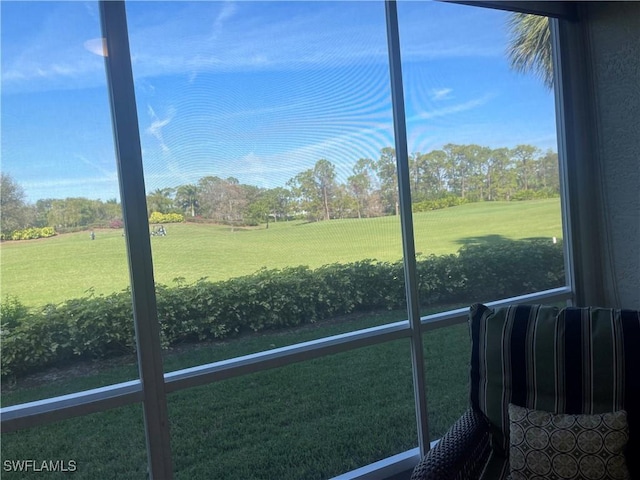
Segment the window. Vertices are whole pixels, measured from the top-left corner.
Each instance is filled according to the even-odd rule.
[[[407,339],[393,341],[220,381],[170,394],[168,400],[175,478],[329,478],[414,448],[417,442],[409,346]]]
[[[134,1],[127,6],[147,196],[154,266],[161,326],[171,347],[193,340],[218,342],[289,327],[301,328],[267,342],[242,340],[243,348],[228,355],[237,356],[343,332],[406,319],[406,301],[402,284],[402,242],[397,209],[397,182],[392,147],[394,143],[383,3],[241,3],[175,2],[149,15],[150,5]],[[381,283],[379,261],[394,263],[387,282]],[[342,318],[328,330],[321,321],[360,312],[361,316]],[[206,362],[200,357],[181,362],[183,368]],[[222,349],[212,346],[209,361],[219,360]],[[395,314],[366,315],[362,312],[383,308]],[[387,288],[388,299],[374,293],[394,283],[394,292]]]
[[[116,478],[133,479],[145,478],[147,474],[147,458],[145,444],[142,405],[129,405],[106,411],[58,421],[49,425],[42,425],[10,433],[3,432],[2,437],[3,444],[2,453],[3,477],[8,478],[34,478],[54,472],[61,476],[74,474],[82,478],[115,476]]]
[[[557,288],[565,284],[555,109],[553,88],[533,74],[523,74],[512,67],[513,21],[519,21],[518,14],[438,2],[407,2],[399,4],[399,27],[401,32],[410,178],[416,248],[418,263],[430,264],[425,256],[432,254],[457,253],[457,261],[450,260],[451,285],[429,276],[428,287],[421,294],[422,306],[446,308],[441,298],[449,298],[451,307],[468,303],[468,297],[484,302]],[[528,16],[537,20],[548,29],[546,17]]]
[[[101,2],[100,7],[61,3],[26,4],[2,3],[3,169],[27,192],[16,205],[26,210],[42,196],[57,202],[74,195],[123,213],[125,229],[87,228],[64,238],[76,239],[67,263],[91,264],[92,278],[69,273],[44,301],[66,302],[41,314],[69,307],[70,318],[82,318],[99,333],[82,339],[101,358],[132,342],[97,305],[129,321],[133,303],[139,364],[113,356],[114,368],[34,391],[19,387],[7,398],[3,379],[3,456],[30,456],[37,435],[63,435],[63,424],[87,425],[104,440],[112,437],[109,414],[128,411],[115,425],[143,420],[151,476],[207,478],[212,472],[202,458],[207,454],[232,474],[243,471],[251,444],[265,444],[283,460],[274,466],[263,451],[253,459],[267,477],[320,478],[359,468],[397,472],[408,468],[464,408],[450,400],[465,391],[465,306],[474,301],[566,301],[573,295],[564,250],[553,97],[537,80],[510,72],[503,50],[505,13],[458,5],[408,2],[396,3],[266,2]],[[18,240],[2,243],[2,286],[21,293],[30,289],[13,282],[35,261],[38,245],[65,252],[61,237],[23,244]],[[3,298],[3,368],[17,328],[27,328],[35,312]],[[120,187],[118,192],[107,120],[107,98],[111,103]],[[93,297],[75,303],[66,292],[77,282]],[[119,255],[77,253],[107,241]],[[40,37],[12,27],[19,18],[40,26]],[[140,472],[144,456],[134,452],[120,463]],[[298,445],[303,455],[319,457],[296,465],[287,460]],[[111,296],[126,287],[125,244],[128,249],[132,291]],[[82,169],[92,168],[110,182],[91,183]],[[319,443],[326,437],[340,438],[340,454]],[[58,349],[60,336],[28,330],[51,340],[44,347]],[[43,174],[38,162],[46,150],[52,169]],[[87,475],[109,465],[98,460],[84,470]],[[5,325],[8,307],[16,311],[16,325]],[[26,367],[24,350],[15,349],[18,367]],[[95,29],[102,19],[104,44]],[[504,273],[505,257],[516,268]],[[355,443],[365,429],[371,438]],[[24,244],[30,251],[14,260]],[[102,62],[107,64],[106,90]]]
[[[103,57],[95,54],[101,37],[97,2],[84,4],[59,2],[39,4],[13,2],[2,5],[2,196],[2,276],[2,373],[8,380],[29,371],[37,373],[24,388],[3,385],[3,406],[79,391],[137,378],[134,329],[124,233]],[[101,378],[89,375],[97,370],[109,370],[110,374]],[[124,357],[128,366],[120,366]]]
[[[406,112],[409,179],[411,190],[417,268],[421,280],[419,294],[422,316],[466,306],[471,302],[497,300],[554,289],[565,285],[564,258],[554,95],[553,89],[534,75],[524,75],[510,67],[510,22],[516,17],[513,13],[438,2],[403,2],[398,7]],[[430,435],[437,439],[468,407],[468,333],[464,325],[424,332],[426,383],[429,400]]]

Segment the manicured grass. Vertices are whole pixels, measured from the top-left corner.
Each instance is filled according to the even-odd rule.
[[[169,394],[169,409],[174,467],[178,479],[318,479],[332,476],[414,447],[417,442],[408,340],[398,340]],[[77,478],[143,478],[145,469],[144,437],[140,407],[132,406],[2,436],[2,460],[26,458],[43,459],[76,459],[78,464]],[[466,408],[469,342],[466,324],[425,333],[425,355],[432,438],[438,438]],[[278,333],[246,336],[229,342],[204,345],[169,355],[165,361],[166,371],[397,320],[403,312],[384,312],[370,314]],[[70,378],[58,383],[3,392],[2,404],[11,404],[105,384],[131,378],[135,365],[120,365],[89,376]],[[5,473],[6,478],[31,478],[23,476]]]
[[[177,479],[219,479],[326,478],[417,446],[409,341],[402,339],[169,394],[173,459]],[[292,222],[273,224],[269,228],[235,229],[212,225],[169,225],[167,237],[151,237],[157,281],[170,284],[177,276],[192,282],[204,276],[214,280],[249,274],[262,267],[275,268],[302,264],[315,267],[334,262],[350,262],[367,258],[395,261],[402,257],[397,217],[312,223]],[[124,240],[119,231],[98,231],[95,242],[84,232],[29,242],[10,242],[2,245],[2,294],[13,294],[29,305],[63,301],[92,289],[97,295],[123,289],[128,282]],[[141,408],[136,405],[9,434],[2,434],[2,459],[77,460],[76,478],[145,478],[146,459]],[[414,215],[416,249],[423,254],[453,253],[467,242],[561,236],[558,199],[537,201],[469,205]],[[425,333],[426,381],[432,439],[440,437],[467,407],[469,342],[466,324]],[[405,312],[374,312],[284,331],[247,335],[230,341],[189,346],[169,353],[165,359],[165,372],[403,319]],[[4,385],[1,400],[4,406],[120,382],[138,377],[134,358],[94,364],[96,371],[56,369],[57,381],[45,380],[32,387],[26,378],[10,389]],[[8,478],[31,478],[23,473],[2,472]]]
[[[330,263],[343,263],[366,259],[396,261],[402,257],[399,219],[395,216],[370,219],[351,219],[312,223],[298,221],[271,223],[269,229],[263,227],[237,229],[216,225],[188,224],[170,224],[167,237],[151,237],[155,278],[158,283],[170,284],[180,276],[189,282],[205,277],[215,281],[253,273],[261,268],[282,268],[288,266],[307,265],[313,268]],[[124,289],[129,282],[125,243],[121,230],[96,230],[96,240],[91,241],[87,232],[61,235],[47,239],[17,242],[4,242],[1,247],[2,273],[0,281],[2,296],[13,295],[29,307],[58,302],[92,293],[107,294]],[[425,255],[455,253],[463,244],[474,241],[492,241],[502,237],[512,239],[539,237],[561,237],[562,232],[558,198],[523,202],[493,202],[471,204],[430,212],[414,214],[416,251]]]

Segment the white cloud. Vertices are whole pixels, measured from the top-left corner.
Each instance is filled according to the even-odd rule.
[[[266,188],[271,188],[281,184],[297,172],[290,165],[275,161],[275,158],[268,158],[257,154],[252,151],[244,156],[237,162],[230,165],[228,171],[223,175],[241,177],[243,182]]]
[[[487,93],[481,97],[448,107],[439,109],[435,109],[419,113],[413,116],[409,121],[424,120],[451,115],[462,112],[474,109],[485,104],[495,97],[495,94],[491,93]]]
[[[360,22],[353,22],[353,16],[343,4],[312,2],[303,12],[296,2],[285,7],[281,2],[234,3],[195,2],[181,14],[142,24],[139,28],[130,30],[132,56],[137,80],[158,75],[185,74],[191,82],[201,73],[219,71],[260,70],[275,68],[297,69],[309,67],[351,65],[355,62],[386,62],[386,43],[383,23],[379,21],[372,25],[370,21],[371,12],[363,8]],[[205,19],[213,17],[212,22],[207,24]]]
[[[224,23],[229,19],[233,17],[237,10],[236,4],[232,2],[224,2],[222,7],[215,20],[213,26],[213,38],[216,38],[221,32],[224,26]]]
[[[158,7],[149,7],[151,13],[141,21],[144,2],[138,2],[135,13],[129,12],[131,49],[137,81],[145,77],[182,73],[193,81],[199,72],[212,71],[257,70],[272,68],[294,69],[307,67],[352,65],[357,62],[387,63],[387,51],[383,20],[378,10],[363,3],[313,2],[302,7],[298,3],[266,2],[160,2],[158,6],[168,4],[166,16]],[[68,2],[60,8],[57,1],[49,19],[45,19],[44,27],[34,24],[34,32],[25,31],[21,39],[7,46],[12,39],[3,37],[3,61],[2,84],[12,90],[72,88],[104,84],[104,61],[86,51],[99,53],[99,44],[82,45],[98,33],[96,9]],[[463,23],[446,15],[436,16],[434,7],[429,10],[416,7],[417,14],[405,14],[401,20],[404,35],[403,58],[408,61],[432,58],[471,56],[503,55],[503,47],[494,41],[495,29],[483,28],[488,22],[476,17],[472,9],[459,10],[469,16]],[[429,28],[425,30],[425,19],[430,19]]]
[[[431,98],[435,101],[451,99],[453,97],[449,94],[451,94],[452,90],[451,88],[442,88],[438,89],[432,89],[430,92]]]
[[[39,79],[47,80],[51,86],[53,81],[74,77],[89,76],[96,72],[96,66],[94,62],[88,61],[69,61],[61,60],[57,62],[20,59],[2,70],[2,80],[3,86],[13,83],[17,83]],[[101,64],[100,59],[96,63]]]
[[[27,4],[32,2],[16,2],[10,11],[12,17],[19,17],[12,20],[6,15],[3,21],[14,26],[2,29],[2,83],[3,93],[80,88],[105,84],[104,59],[93,54],[85,48],[85,42],[100,36],[100,23],[96,17],[97,7],[88,9],[84,2],[43,2],[36,7]],[[27,10],[23,11],[18,5],[25,5]]]
[[[266,172],[268,167],[265,164],[265,163],[261,157],[257,155],[253,151],[241,158],[240,162],[243,166],[243,173],[256,173],[260,174]]]
[[[152,118],[152,122],[150,126],[146,129],[146,133],[152,136],[157,139],[161,148],[164,153],[169,153],[170,149],[165,143],[162,131],[171,121],[176,111],[170,108],[168,113],[166,117],[162,119],[157,116],[153,108],[148,104],[148,115]]]
[[[97,162],[90,160],[84,156],[79,154],[75,154],[74,157],[89,166],[96,170],[102,174],[106,180],[117,182],[117,173],[114,164],[110,170],[106,169]]]

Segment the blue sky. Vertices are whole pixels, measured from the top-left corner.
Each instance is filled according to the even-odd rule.
[[[234,176],[242,182],[265,187],[279,186],[323,157],[332,161],[343,181],[359,157],[377,158],[381,148],[394,145],[383,2],[157,2],[135,1],[127,3],[127,11],[147,190],[195,182],[204,175]],[[1,7],[1,97],[2,169],[22,185],[29,200],[78,196],[105,199],[119,197],[103,58],[94,53],[100,33],[97,2],[5,2]],[[426,152],[448,143],[475,143],[496,147],[530,143],[544,149],[557,149],[553,96],[536,78],[510,71],[506,57],[506,13],[458,5],[411,1],[398,4],[410,152]]]

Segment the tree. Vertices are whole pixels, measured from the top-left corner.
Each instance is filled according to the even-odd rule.
[[[106,220],[106,216],[104,212],[104,204],[98,200],[92,200],[82,197],[73,197],[75,198],[57,199],[52,200],[47,215],[48,225],[61,228],[80,227],[85,227],[100,222],[100,220]]]
[[[239,208],[239,212],[242,223],[246,224],[253,221],[251,207],[255,203],[261,198],[261,196],[265,189],[253,185],[245,184],[239,184],[237,188],[241,196],[241,202],[237,205]]]
[[[429,181],[426,190],[426,195],[427,199],[436,199],[445,196],[447,192],[446,184],[447,176],[447,156],[445,152],[441,150],[435,150],[420,156],[418,161],[422,164],[422,171],[428,172]]]
[[[266,228],[269,229],[270,212],[269,199],[267,195],[268,190],[262,190],[254,200],[248,205],[247,209],[248,221],[258,223],[266,222]]]
[[[153,212],[157,212],[165,214],[170,212],[173,208],[174,203],[172,197],[174,190],[171,188],[159,188],[147,195],[147,207],[149,215]]]
[[[335,194],[336,185],[335,184],[335,167],[332,163],[325,159],[321,159],[314,165],[313,173],[319,189],[322,200],[324,217],[325,221],[331,219],[331,211],[330,204]]]
[[[489,154],[486,184],[487,194],[487,200],[491,201],[500,200],[509,200],[516,189],[516,176],[511,158],[509,149],[505,147],[491,150]]]
[[[510,62],[511,68],[522,73],[532,73],[540,78],[548,89],[553,88],[553,72],[551,39],[548,17],[519,13],[511,13],[508,22],[509,42],[507,52]]]
[[[375,173],[375,163],[372,159],[364,158],[360,158],[353,167],[353,175],[347,179],[350,192],[355,199],[358,219],[362,217],[362,215],[371,216],[371,199]]]
[[[254,188],[247,185],[241,185],[237,179],[233,177],[228,177],[223,183],[223,202],[221,206],[222,220],[231,223],[243,223],[244,212],[249,202],[248,193],[249,195],[249,189]]]
[[[333,218],[350,218],[359,214],[358,209],[358,203],[355,197],[350,192],[346,185],[342,184],[338,184],[335,189],[332,212]]]
[[[115,197],[107,200],[104,204],[104,209],[106,217],[109,221],[116,220],[122,220],[123,216],[122,212],[122,208]]]
[[[471,201],[484,201],[487,194],[487,186],[486,181],[489,168],[488,161],[491,152],[490,148],[472,144],[463,146],[464,154],[467,162],[469,174],[468,183],[468,187],[469,191],[468,196]]]
[[[466,199],[469,189],[470,177],[472,173],[472,161],[469,156],[468,148],[464,145],[448,144],[442,148],[446,155],[447,176],[449,185],[449,191],[455,195]]]
[[[38,227],[55,226],[49,224],[48,219],[48,215],[52,207],[54,199],[41,199],[37,200],[34,207],[35,217],[35,226]]]
[[[275,222],[279,219],[287,219],[291,212],[291,198],[292,194],[289,190],[282,187],[277,187],[267,191],[268,198],[270,199],[268,203],[270,207],[271,214]]]
[[[186,185],[182,185],[177,188],[176,193],[175,201],[177,206],[186,212],[189,212],[192,217],[195,217],[196,207],[197,209],[199,205],[198,200],[198,186],[191,184]]]
[[[224,184],[224,180],[217,176],[207,176],[200,179],[197,184],[199,208],[202,216],[218,221],[222,221],[223,217],[222,210],[225,199]]]
[[[410,155],[409,160],[411,195],[413,203],[416,203],[437,198],[441,195],[442,185],[443,165],[437,162],[446,157],[442,151],[434,151],[426,154],[422,154],[418,152]]]
[[[288,183],[292,188],[293,193],[297,196],[300,202],[300,207],[307,212],[308,216],[316,220],[327,220],[331,219],[332,215],[333,202],[336,194],[335,166],[325,158],[317,161],[313,168],[303,171],[290,180]]]
[[[399,214],[399,199],[397,169],[395,148],[386,147],[381,150],[381,154],[377,164],[378,177],[380,181],[380,192],[384,205],[384,209],[386,213],[392,213]]]
[[[554,194],[559,194],[559,177],[558,154],[550,149],[546,151],[544,156],[540,158],[537,171],[538,181],[542,188],[542,189]]]
[[[277,187],[272,189],[262,190],[257,194],[256,198],[251,201],[248,207],[249,216],[253,219],[259,222],[266,221],[266,228],[269,228],[269,221],[272,219],[277,222],[279,218],[287,218],[289,213],[291,192],[281,187]]]
[[[512,150],[511,155],[515,163],[517,174],[517,178],[519,190],[527,190],[531,189],[535,186],[537,163],[537,159],[540,154],[540,150],[536,147],[529,145],[518,145]]]
[[[208,176],[200,179],[198,183],[198,188],[201,212],[205,216],[218,222],[235,224],[244,222],[244,217],[247,212],[247,208],[250,202],[256,199],[259,190],[258,187],[240,184],[237,178],[231,177],[225,179],[215,176]]]
[[[8,234],[17,229],[25,228],[29,223],[29,209],[25,202],[25,196],[24,191],[20,185],[16,182],[8,174],[0,173],[0,232],[3,234]]]

